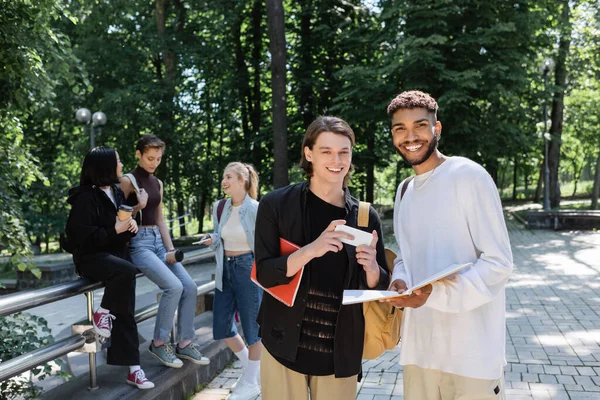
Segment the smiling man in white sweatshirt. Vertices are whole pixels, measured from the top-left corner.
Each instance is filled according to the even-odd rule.
[[[394,231],[399,248],[392,279],[391,290],[402,292],[408,287],[429,277],[453,264],[474,263],[449,279],[436,282],[407,296],[391,300],[396,307],[404,307],[400,361],[404,368],[404,397],[409,400],[473,400],[504,399],[503,369],[505,365],[505,285],[512,270],[512,255],[498,191],[492,179],[482,166],[464,157],[448,157],[439,152],[437,147],[442,127],[437,118],[438,105],[430,95],[419,91],[407,91],[397,96],[388,106],[394,147],[413,168],[417,175],[399,184],[394,207]]]

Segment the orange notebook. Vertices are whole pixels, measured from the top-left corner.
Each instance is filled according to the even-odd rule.
[[[257,281],[256,272],[256,260],[252,266],[251,275],[251,280],[272,296],[289,307],[292,307],[294,303],[302,277],[304,267],[297,272],[289,283],[276,286],[269,288],[265,288]],[[300,248],[300,247],[280,237],[280,252],[281,256],[290,255]]]

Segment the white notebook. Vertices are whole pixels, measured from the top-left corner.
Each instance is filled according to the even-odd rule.
[[[468,263],[464,264],[454,264],[409,288],[401,294],[395,291],[381,290],[344,290],[342,304],[344,305],[360,303],[410,295],[414,291],[427,285],[447,277],[473,265],[472,263]]]

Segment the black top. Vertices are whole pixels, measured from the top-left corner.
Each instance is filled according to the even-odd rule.
[[[280,256],[279,237],[301,246],[311,243],[310,217],[307,208],[308,181],[275,190],[262,197],[258,209],[255,233],[255,258],[257,265],[257,278],[260,284],[267,288],[290,282],[292,278],[287,276],[287,256]],[[263,298],[257,320],[260,325],[259,335],[264,346],[271,355],[294,362],[297,358],[302,322],[305,312],[312,275],[309,267],[303,275],[294,306],[288,307],[264,291]],[[364,319],[361,303],[341,307],[336,321],[333,355],[335,376],[341,378],[360,374],[364,337]],[[385,290],[389,284],[389,274],[386,263],[380,220],[375,210],[371,207],[369,211],[369,228],[358,228],[370,232],[376,230],[380,239],[377,244],[377,261],[380,267],[380,279],[376,289]],[[348,259],[348,273],[344,276],[343,289],[363,289],[367,287],[365,271],[356,259],[356,250],[354,246],[344,244],[344,249]],[[357,219],[359,202],[345,189],[345,219],[348,226],[357,228]]]
[[[329,252],[319,258],[313,259],[306,267],[311,277],[307,298],[306,307],[302,321],[296,361],[292,362],[282,358],[276,358],[280,363],[288,368],[300,373],[321,376],[334,374],[334,356],[333,358],[335,330],[343,293],[344,280],[348,271],[348,257],[345,251],[335,253]],[[332,221],[338,219],[344,219],[347,210],[328,203],[309,191],[306,198],[307,210],[310,222],[310,242],[316,240]]]
[[[157,225],[157,210],[161,203],[160,190],[160,184],[158,180],[155,176],[150,174],[144,169],[138,165],[135,169],[130,172],[136,179],[139,188],[144,188],[148,194],[148,198],[146,206],[142,211],[142,217],[140,221],[139,216],[139,212],[136,219],[140,225]],[[127,197],[127,204],[133,206],[138,203],[135,191]]]
[[[115,226],[118,205],[124,204],[124,194],[116,184],[111,186],[116,202],[116,206],[101,188],[90,185],[86,185],[70,189],[68,202],[72,207],[67,222],[65,231],[69,242],[74,248],[73,252],[75,265],[89,256],[93,256],[98,253],[109,253],[124,259],[129,259],[129,254],[126,244],[132,238],[132,233],[128,231],[118,234],[116,233]]]

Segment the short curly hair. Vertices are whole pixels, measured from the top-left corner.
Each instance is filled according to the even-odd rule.
[[[435,120],[437,119],[438,104],[432,96],[424,92],[416,90],[412,90],[403,92],[396,96],[390,103],[387,108],[387,113],[390,118],[392,118],[396,111],[406,109],[425,108],[428,112],[433,113]]]

